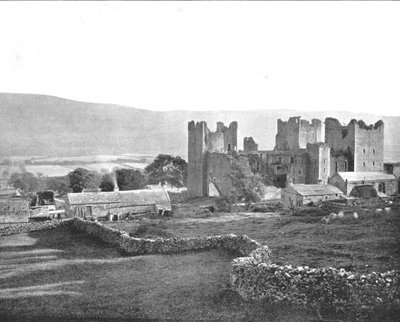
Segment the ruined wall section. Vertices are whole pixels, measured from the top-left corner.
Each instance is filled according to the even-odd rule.
[[[232,170],[232,156],[227,154],[219,153],[210,153],[208,157],[209,171],[209,182],[215,183],[214,184],[221,196],[231,196],[233,188],[231,176]]]
[[[259,159],[262,163],[260,167],[259,162],[254,162],[250,159],[250,164],[253,170],[258,172],[261,171],[267,185],[273,185],[277,187],[283,188],[292,183],[305,183],[306,179],[307,163],[307,153],[305,149],[300,149],[296,151],[259,151]]]
[[[331,173],[346,171],[356,171],[360,172],[371,171],[383,171],[384,124],[383,121],[379,121],[372,125],[367,125],[361,120],[358,121],[354,119],[346,126],[342,126],[338,120],[333,118],[327,118],[325,121],[325,141],[331,149]]]
[[[367,126],[363,121],[352,120],[348,126],[354,127],[355,137],[354,160],[354,171],[383,171],[384,144],[384,125],[383,121],[379,121],[372,125]]]
[[[317,143],[313,144],[307,144],[308,159],[307,166],[307,171],[306,184],[328,184],[328,179],[329,181],[331,167],[330,164],[331,159],[330,156],[330,150],[329,146],[325,143]]]
[[[346,126],[342,126],[338,120],[334,118],[326,118],[325,123],[325,141],[331,149],[331,174],[339,172],[355,171],[354,166],[355,135],[355,128],[350,123]]]
[[[280,119],[278,119],[277,123],[278,131],[276,135],[276,140],[275,151],[293,151],[306,148],[308,143],[313,143],[320,142],[321,138],[322,122],[317,119],[312,119],[311,124],[308,120],[303,120],[297,116],[295,117],[290,117],[288,121],[285,122]]]
[[[288,121],[283,121],[280,119],[277,120],[277,129],[276,140],[275,151],[299,150],[299,139],[300,117],[290,117]]]
[[[322,122],[318,119],[312,119],[311,124],[309,121],[305,120],[300,120],[299,135],[299,146],[301,149],[306,148],[308,143],[314,143],[321,142],[321,140]]]
[[[215,132],[211,132],[208,128],[206,122],[197,122],[191,121],[188,125],[189,138],[188,141],[188,182],[187,186],[189,195],[194,196],[208,196],[209,191],[210,173],[210,169],[213,171],[218,171],[218,169],[214,169],[215,164],[209,165],[209,154],[214,153],[226,155],[237,151],[237,132],[238,126],[237,122],[231,122],[228,127],[221,122],[217,122],[217,128]]]
[[[188,125],[188,133],[189,131],[188,141],[188,193],[193,196],[206,196],[208,191],[207,182],[207,172],[208,135],[209,130],[208,130],[206,122],[197,122],[191,121]]]
[[[251,152],[258,151],[258,144],[254,141],[253,137],[245,137],[244,140],[244,152],[246,153]]]
[[[237,149],[237,137],[238,123],[235,121],[230,123],[229,127],[225,127],[223,123],[218,121],[217,126],[217,130],[218,132],[221,126],[221,130],[224,134],[224,142],[225,152],[229,153],[230,152],[235,151],[236,153]]]

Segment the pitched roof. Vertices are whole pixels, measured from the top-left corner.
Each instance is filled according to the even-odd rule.
[[[70,205],[80,205],[103,204],[118,204],[122,206],[157,205],[170,206],[170,200],[167,192],[162,189],[153,190],[147,189],[137,190],[105,192],[100,192],[96,193],[92,192],[84,193],[69,193],[67,196]]]
[[[304,196],[317,195],[325,195],[340,194],[344,194],[341,190],[336,187],[332,185],[312,184],[294,184],[287,188],[291,189],[290,188],[297,192],[299,194]]]
[[[338,172],[338,175],[344,180],[350,182],[368,181],[391,180],[396,180],[396,178],[394,175],[381,172]]]

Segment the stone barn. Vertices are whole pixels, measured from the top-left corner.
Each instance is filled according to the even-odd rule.
[[[76,193],[68,193],[66,200],[66,212],[71,217],[79,217],[89,219],[106,220],[115,221],[128,218],[131,216],[147,213],[157,214],[171,211],[171,202],[167,192],[163,189],[152,190],[148,189],[142,190],[117,191],[109,192],[98,192]]]
[[[312,184],[308,185],[304,184],[295,184],[283,189],[282,197],[284,204],[288,207],[292,207],[306,205],[312,203],[318,203],[324,201],[333,200],[337,200],[341,198],[342,193],[343,192],[336,187],[331,185],[324,185]]]
[[[0,224],[9,223],[15,223],[28,222],[30,214],[30,204],[29,200],[19,197],[13,197],[9,198],[0,198]]]
[[[396,177],[394,175],[381,172],[337,172],[329,179],[329,183],[339,188],[345,195],[350,195],[353,189],[358,186],[363,185],[369,185],[373,186],[378,193],[382,193],[386,195],[395,195],[397,192],[398,186]]]

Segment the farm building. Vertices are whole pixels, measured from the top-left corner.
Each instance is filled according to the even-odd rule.
[[[305,184],[293,184],[288,187],[283,189],[282,194],[282,198],[284,202],[285,206],[291,207],[298,206],[306,205],[310,203],[317,203],[323,201],[341,199],[342,191],[335,187],[331,185]]]
[[[389,174],[381,172],[337,172],[329,179],[329,183],[339,188],[345,195],[350,195],[352,191],[356,186],[365,185],[372,185],[378,193],[389,195],[395,195],[398,191],[398,185],[396,177],[392,174]]]
[[[158,213],[166,211],[171,211],[171,203],[167,192],[163,189],[150,190],[149,188],[142,190],[119,191],[107,192],[70,193],[68,193],[66,200],[66,211],[68,215],[74,217],[91,218],[101,220],[112,220],[114,221],[124,219],[132,215],[147,213]]]
[[[30,214],[30,204],[29,200],[19,197],[13,197],[9,198],[0,198],[0,224],[7,223],[11,223],[28,222]]]

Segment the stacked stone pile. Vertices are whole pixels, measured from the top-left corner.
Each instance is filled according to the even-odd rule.
[[[19,233],[35,231],[46,230],[51,229],[58,228],[62,226],[67,226],[71,224],[71,220],[67,219],[68,220],[53,220],[49,221],[35,222],[16,224],[10,225],[3,227],[0,228],[0,236],[5,235],[17,234]]]
[[[98,239],[118,247],[121,252],[128,255],[161,254],[179,253],[186,251],[193,251],[214,249],[221,248],[240,254],[242,256],[247,256],[254,250],[261,247],[259,243],[244,235],[238,236],[233,234],[204,237],[156,239],[147,239],[130,237],[128,234],[122,231],[108,227],[99,222],[87,221],[77,218],[72,221],[72,228],[86,233]]]

